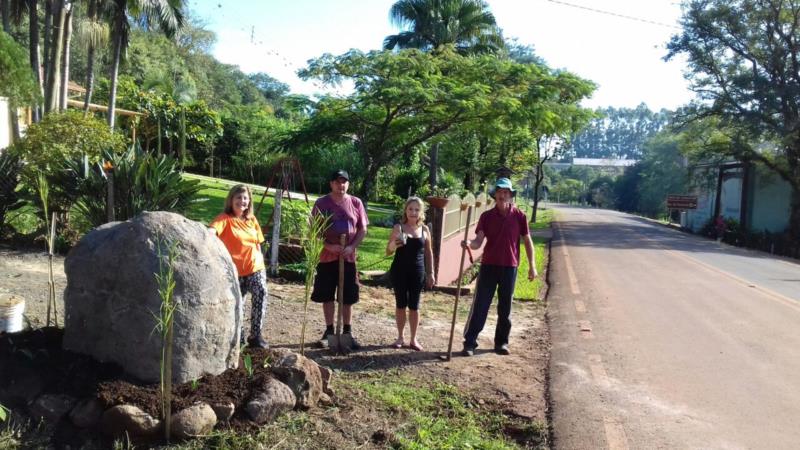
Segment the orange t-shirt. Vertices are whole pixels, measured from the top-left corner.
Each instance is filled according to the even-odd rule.
[[[229,252],[240,277],[246,276],[265,269],[264,259],[258,245],[265,240],[260,225],[255,217],[245,220],[231,216],[226,213],[221,213],[208,225],[215,230],[217,235]]]

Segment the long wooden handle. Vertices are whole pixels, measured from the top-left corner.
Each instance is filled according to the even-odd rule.
[[[343,298],[344,294],[344,259],[343,250],[346,245],[347,235],[342,233],[340,236],[340,244],[342,248],[342,252],[339,253],[339,262],[338,281],[337,296],[338,304],[337,327],[336,333],[341,335],[341,328],[343,317],[343,308],[344,302]]]
[[[452,348],[455,326],[457,315],[457,311],[461,290],[464,267],[465,257],[468,249],[465,246],[462,250],[460,259],[456,293],[453,310],[450,334],[447,353],[447,359],[450,360],[452,353]],[[466,225],[464,233],[464,241],[467,241],[470,227],[472,211],[472,207],[470,206],[467,212],[467,216]]]

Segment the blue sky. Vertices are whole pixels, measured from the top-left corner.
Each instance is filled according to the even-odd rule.
[[[667,0],[488,0],[489,6],[505,36],[533,46],[551,67],[566,69],[598,83],[600,88],[585,106],[634,107],[644,101],[651,109],[674,108],[688,102],[692,97],[682,76],[683,60],[664,62],[665,44],[671,35],[679,31],[675,26],[680,15],[679,2]],[[190,7],[206,26],[218,35],[213,54],[222,62],[238,65],[245,72],[263,71],[290,85],[293,92],[311,95],[324,89],[318,84],[299,80],[294,73],[309,60],[325,53],[340,54],[352,48],[367,50],[380,48],[384,36],[398,32],[388,20],[388,11],[395,0],[266,0],[256,1],[234,0],[191,0]],[[617,15],[634,17],[643,20],[631,20]],[[606,14],[584,8],[599,10],[616,14]]]

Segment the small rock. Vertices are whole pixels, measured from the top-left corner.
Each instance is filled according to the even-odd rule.
[[[318,365],[318,366],[322,380],[322,391],[330,396],[333,395],[333,391],[331,390],[330,385],[332,378],[332,371],[328,368],[324,366]]]
[[[155,435],[160,429],[162,425],[162,421],[154,418],[137,407],[130,405],[125,404],[115,406],[107,410],[101,418],[103,430],[106,434],[117,437],[125,436],[126,433],[132,437],[147,437]]]
[[[286,349],[276,349],[271,352],[272,361],[271,370],[279,380],[291,388],[297,399],[297,408],[308,409],[316,405],[323,390],[323,380],[318,365],[312,360]]]
[[[32,371],[25,370],[15,374],[13,381],[7,388],[6,393],[11,400],[15,400],[26,404],[30,403],[40,395],[44,388],[44,385],[41,377]]]
[[[296,398],[294,392],[285,384],[275,379],[270,378],[265,382],[263,387],[264,391],[256,393],[250,401],[246,405],[245,409],[252,420],[259,425],[264,424],[269,422],[282,413],[287,412],[293,409],[296,403]]]
[[[228,422],[233,415],[235,411],[235,407],[234,403],[229,401],[230,402],[217,403],[211,404],[211,408],[212,408],[216,416],[218,421]]]
[[[69,413],[77,401],[71,396],[60,394],[43,394],[34,401],[30,407],[30,412],[33,418],[43,418],[45,421],[54,423],[58,421],[68,413]]]
[[[75,426],[81,428],[87,428],[95,426],[100,420],[104,411],[102,404],[97,398],[88,398],[81,401],[70,411],[69,416],[70,419]]]
[[[208,434],[213,429],[217,422],[217,417],[213,409],[207,403],[199,403],[175,413],[171,417],[171,426],[170,433],[174,438],[181,439],[185,439]]]
[[[321,405],[325,407],[330,407],[334,406],[334,403],[331,397],[326,393],[321,393],[319,400],[319,405]]]

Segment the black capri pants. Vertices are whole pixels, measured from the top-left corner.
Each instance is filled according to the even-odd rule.
[[[419,310],[420,299],[426,276],[424,270],[400,270],[395,267],[390,271],[391,280],[393,285],[397,309],[403,309],[407,308],[414,311]]]

